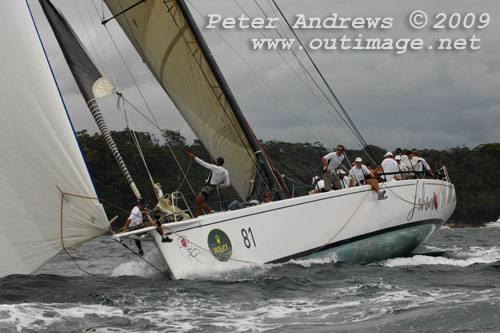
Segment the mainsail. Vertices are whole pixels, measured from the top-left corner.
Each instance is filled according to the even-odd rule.
[[[2,160],[0,167],[0,251],[2,255],[0,262],[0,276],[34,272],[65,247],[75,246],[91,239],[107,231],[109,226],[105,212],[98,200],[68,195],[63,198],[62,193],[69,193],[92,198],[97,196],[70,122],[32,19],[27,2],[16,0],[3,1],[0,13],[0,73],[0,90],[2,97],[2,123],[0,133],[0,153]]]
[[[199,32],[183,1],[147,0],[133,7],[137,0],[120,1],[116,0],[105,0],[112,13],[117,16],[118,22],[141,56],[197,136],[214,159],[222,155],[226,161],[225,166],[229,171],[232,185],[242,199],[247,199],[251,194],[256,172],[261,169],[280,198],[285,197],[282,184],[266,158],[255,154],[263,154],[262,148],[249,127]]]

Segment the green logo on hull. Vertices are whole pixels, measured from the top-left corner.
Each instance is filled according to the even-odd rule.
[[[231,242],[229,238],[222,230],[218,229],[214,229],[209,232],[208,238],[208,246],[213,256],[219,261],[223,262],[228,261],[231,257],[232,253],[232,249]]]

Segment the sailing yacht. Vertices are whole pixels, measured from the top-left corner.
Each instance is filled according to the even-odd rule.
[[[344,262],[365,263],[407,255],[444,224],[454,211],[456,204],[455,188],[448,179],[418,179],[384,183],[381,187],[388,198],[380,201],[368,185],[301,197],[292,197],[245,118],[195,22],[184,0],[169,0],[127,1],[105,0],[107,6],[153,74],[213,158],[224,156],[232,185],[243,201],[257,196],[263,191],[273,194],[275,201],[234,211],[220,212],[194,218],[177,218],[180,211],[168,202],[168,198],[156,188],[160,206],[165,214],[173,216],[174,222],[163,224],[164,231],[175,241],[163,244],[154,227],[112,235],[118,241],[147,232],[164,258],[173,278],[180,279],[227,271],[255,265],[284,262],[292,259],[332,257]],[[2,275],[35,271],[43,261],[67,246],[75,245],[107,229],[108,222],[100,204],[81,156],[62,156],[61,167],[84,178],[87,185],[84,189],[66,185],[55,175],[38,185],[41,194],[31,199],[31,194],[22,192],[24,181],[20,179],[9,186],[26,195],[26,200],[33,200],[56,216],[64,206],[65,215],[58,219],[54,216],[42,217],[51,230],[61,229],[49,239],[54,248],[24,270],[8,269],[2,261]],[[96,98],[113,90],[92,64],[66,22],[47,0],[40,0],[62,50],[95,119],[103,125],[97,109]],[[59,106],[57,111],[47,107],[45,113],[61,113],[75,152],[77,147],[67,116],[54,84],[32,22],[26,19],[25,23],[39,52],[32,55],[42,61],[46,74],[41,80],[53,82],[48,88]],[[69,206],[86,204],[78,210],[84,227],[97,230],[68,244],[68,240],[76,237],[68,228],[76,217],[68,214]],[[50,188],[53,196],[49,207],[39,196]],[[42,232],[31,215],[26,225],[37,229],[33,233]],[[26,11],[26,4],[21,5],[8,1],[13,10]],[[36,98],[21,108],[40,109]],[[110,140],[106,139],[118,163],[120,159]],[[21,135],[17,134],[7,142],[13,146]],[[14,217],[27,209],[16,206]],[[73,159],[79,160],[80,170],[72,167]],[[129,183],[136,197],[140,198],[130,178]],[[16,251],[23,254],[22,245],[15,245]],[[2,166],[2,175],[12,171]],[[30,174],[41,171],[38,165],[36,171],[29,169]],[[42,170],[50,169],[50,165],[42,165]],[[21,178],[25,170],[16,170]],[[105,136],[106,126],[99,126]],[[59,152],[48,151],[49,157]],[[13,52],[10,59],[17,63]],[[16,200],[9,200],[6,204],[14,204]],[[11,234],[2,236],[5,241]],[[17,226],[15,232],[22,233]]]

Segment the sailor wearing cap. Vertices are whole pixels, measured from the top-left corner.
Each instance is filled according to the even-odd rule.
[[[406,164],[402,162],[402,159],[400,155],[396,155],[395,158],[395,160],[398,166],[400,173],[399,172],[398,177],[401,181],[402,180],[406,179],[409,170]]]
[[[356,186],[363,185],[367,182],[364,180],[368,177],[369,178],[374,178],[373,174],[366,166],[361,163],[362,161],[361,157],[357,157],[354,162],[354,166],[351,168],[349,172],[350,182],[349,186],[351,187]]]
[[[320,177],[316,176],[314,176],[312,180],[312,184],[314,187],[314,189],[308,193],[311,194],[318,193],[326,191],[324,189],[324,180],[320,180]]]
[[[337,172],[338,177],[339,177],[343,188],[348,188],[349,186],[349,177],[346,176],[346,172],[345,171],[341,169],[337,169],[336,174]]]
[[[362,159],[359,157],[357,157],[354,162],[356,164],[349,170],[350,182],[349,187],[362,185],[369,184],[372,188],[378,195],[378,200],[382,200],[388,198],[385,195],[385,191],[379,191],[379,187],[378,182],[375,178],[374,174],[367,167],[361,163]]]
[[[400,180],[399,170],[398,166],[396,162],[393,158],[393,156],[392,152],[388,152],[384,155],[384,159],[380,165],[376,168],[376,172],[378,172],[382,171],[383,175],[383,176],[387,182],[394,180]]]

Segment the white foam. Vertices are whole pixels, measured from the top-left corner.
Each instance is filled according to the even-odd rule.
[[[168,270],[164,260],[161,256],[158,251],[154,250],[145,253],[144,257],[148,262],[141,259],[135,256],[128,262],[120,264],[120,265],[112,270],[110,275],[114,277],[119,276],[139,276],[147,278],[156,276],[156,275],[160,274],[157,269],[164,271],[164,272]],[[155,266],[155,268],[148,263],[149,262]]]
[[[451,266],[464,267],[476,264],[486,264],[496,262],[500,260],[500,248],[495,247],[491,248],[477,247],[471,247],[466,250],[454,248],[453,251],[456,257],[457,258],[436,257],[421,255],[416,255],[409,258],[399,258],[389,259],[380,263],[384,266],[389,267],[408,266],[431,265],[446,265]]]
[[[312,265],[319,264],[319,265],[335,263],[339,261],[338,256],[332,253],[332,254],[326,257],[316,258],[307,259],[307,257],[304,259],[297,259],[289,261],[289,263],[296,264],[297,264],[306,268],[308,268],[312,266]]]
[[[380,318],[400,310],[426,308],[430,306],[452,306],[458,304],[491,301],[497,293],[494,289],[477,291],[445,288],[434,288],[411,290],[402,289],[379,280],[379,281],[329,289],[327,293],[313,293],[307,296],[292,298],[266,298],[253,301],[238,301],[234,302],[215,297],[201,298],[189,293],[177,295],[168,299],[168,307],[163,306],[162,300],[158,298],[158,305],[146,310],[142,306],[132,305],[122,305],[123,309],[100,305],[26,303],[14,305],[0,305],[0,311],[5,319],[0,319],[0,327],[10,328],[14,331],[29,330],[37,331],[58,328],[68,322],[85,323],[88,315],[101,317],[100,322],[109,318],[116,323],[116,318],[123,318],[124,328],[99,328],[97,332],[131,331],[136,327],[144,327],[145,322],[155,331],[169,331],[184,332],[202,330],[208,327],[228,331],[251,331],[258,332],[283,329],[283,322],[289,327],[296,325],[313,325],[319,321],[326,325],[357,323],[366,322],[375,318]],[[366,293],[366,287],[374,289]]]
[[[253,280],[263,275],[271,269],[274,265],[267,264],[245,263],[233,261],[233,262],[210,266],[211,267],[200,267],[195,271],[187,271],[182,273],[186,278],[194,280],[206,280],[206,279],[218,281],[244,281]]]
[[[108,317],[115,316],[123,316],[123,312],[119,309],[101,305],[92,305],[62,304],[21,303],[23,304],[0,304],[0,311],[9,314],[0,320],[1,327],[15,327],[17,331],[26,330],[32,330],[37,331],[59,322],[63,322],[70,318],[77,318],[81,319],[91,314]]]

